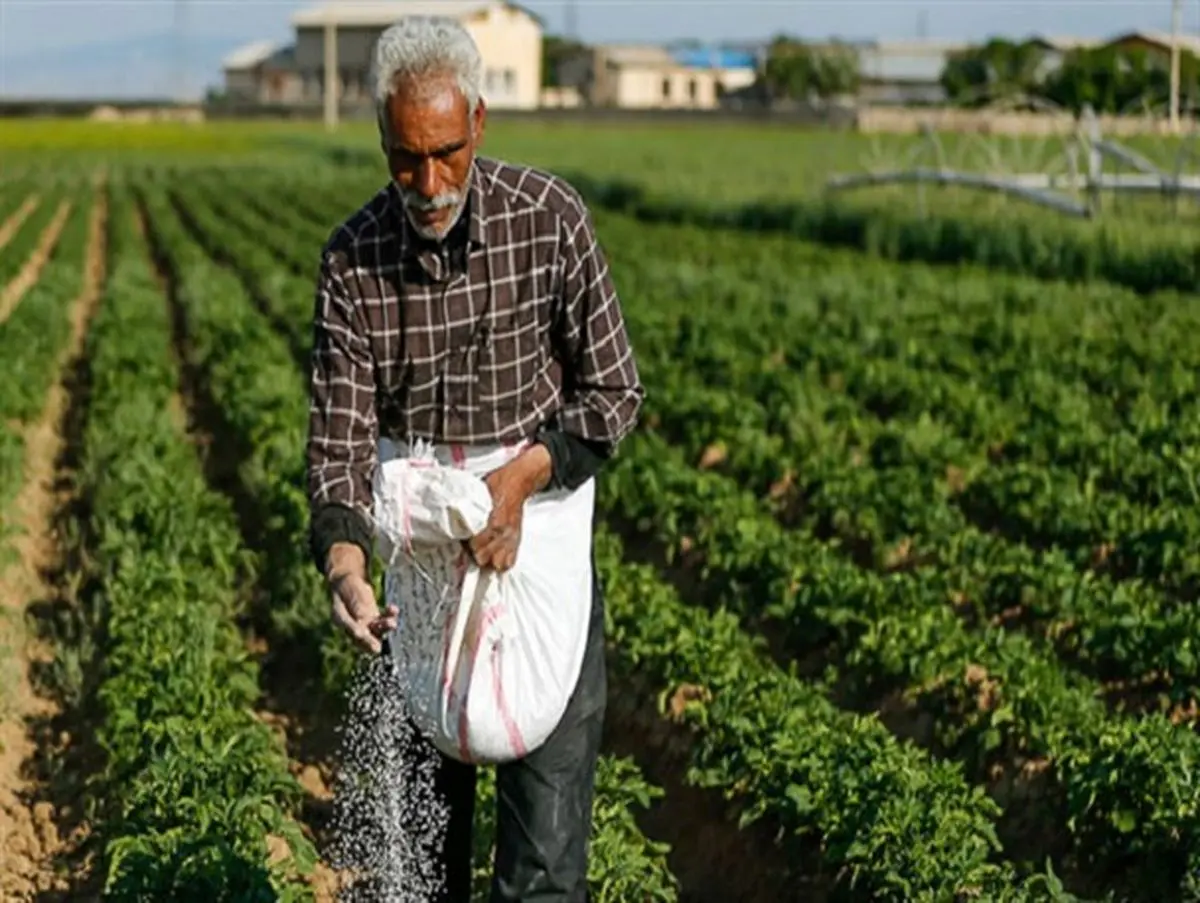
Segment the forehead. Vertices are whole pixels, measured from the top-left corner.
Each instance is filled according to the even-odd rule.
[[[386,120],[393,137],[406,141],[435,136],[441,140],[469,133],[468,105],[465,97],[452,79],[436,79],[417,82],[398,81],[387,105]]]

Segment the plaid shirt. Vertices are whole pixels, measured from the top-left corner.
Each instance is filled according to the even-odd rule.
[[[332,504],[354,509],[370,522],[372,477],[378,436],[459,444],[498,443],[531,438],[546,427],[614,446],[633,428],[643,393],[616,292],[586,206],[572,187],[552,174],[478,157],[472,166],[466,211],[442,244],[420,238],[408,223],[396,185],[390,183],[333,232],[323,251],[315,302],[308,454],[308,489],[313,512]]]

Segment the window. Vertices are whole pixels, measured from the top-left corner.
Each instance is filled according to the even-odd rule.
[[[488,68],[486,72],[486,89],[487,93],[492,94],[497,91],[498,79],[498,72],[492,68]]]
[[[689,81],[688,88],[688,95],[690,100],[695,101],[698,95],[698,82],[694,78]]]
[[[671,93],[671,81],[669,77],[662,80],[662,96],[664,100],[670,99]]]
[[[504,71],[504,93],[507,95],[512,95],[516,93],[516,73],[514,69],[507,67]]]

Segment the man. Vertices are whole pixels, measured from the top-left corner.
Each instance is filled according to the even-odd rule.
[[[380,652],[380,638],[396,627],[397,610],[380,611],[370,586],[372,479],[379,436],[473,445],[533,439],[525,452],[487,477],[494,507],[487,528],[468,543],[478,565],[505,571],[517,559],[525,500],[545,488],[576,488],[590,479],[636,422],[643,394],[614,287],[585,204],[568,184],[549,174],[477,156],[485,125],[479,52],[461,25],[440,17],[413,17],[384,32],[375,49],[375,80],[381,142],[393,179],[331,235],[322,256],[315,308],[308,457],[313,553],[331,588],[333,620],[370,653]],[[595,578],[588,647],[574,694],[557,729],[540,749],[497,769],[497,844],[492,900],[584,901],[594,772],[605,705],[602,599]],[[475,769],[439,755],[438,787],[452,812],[444,848],[447,901],[468,901]]]

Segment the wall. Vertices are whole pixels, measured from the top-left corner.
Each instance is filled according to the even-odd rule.
[[[615,74],[613,101],[617,106],[634,109],[657,108],[712,108],[716,103],[715,86],[712,76],[706,73],[659,67],[629,67],[621,67]]]
[[[719,70],[656,66],[628,66],[607,70],[607,77],[597,85],[593,97],[597,105],[622,107],[629,109],[695,109],[710,110],[717,108],[722,91],[735,91],[754,83],[755,75],[751,70]]]
[[[542,32],[536,21],[521,11],[498,4],[488,8],[483,14],[466,21],[465,25],[478,47],[484,63],[485,87],[484,92],[489,109],[536,109],[540,104],[542,69]]]
[[[384,27],[343,27],[337,29],[338,79],[342,98],[347,101],[367,101],[371,95],[368,76],[375,44]],[[295,67],[304,85],[304,97],[318,101],[323,95],[324,63],[324,29],[319,27],[303,27],[296,30]]]
[[[224,75],[224,84],[226,92],[231,98],[241,101],[251,101],[259,99],[259,72],[257,67],[253,69],[225,70]]]

